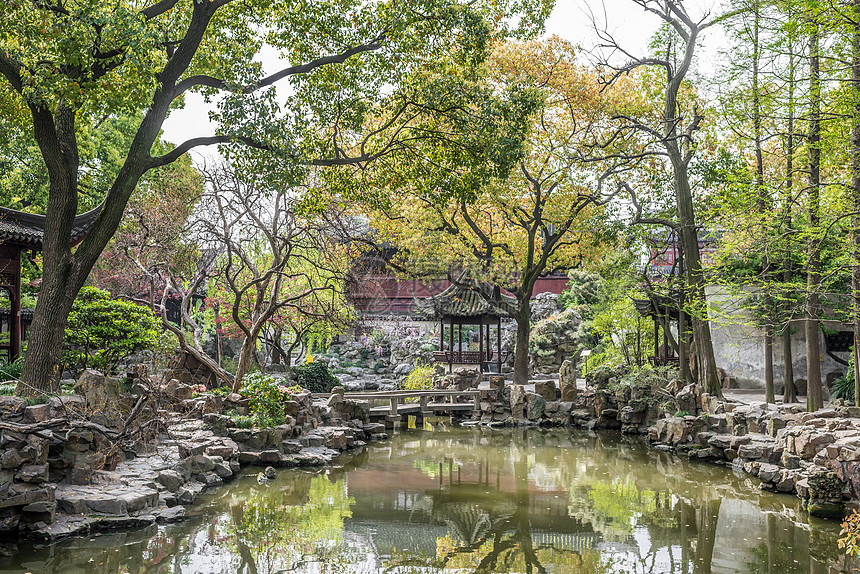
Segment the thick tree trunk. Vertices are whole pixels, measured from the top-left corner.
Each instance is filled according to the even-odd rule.
[[[516,385],[522,385],[527,384],[528,380],[529,347],[530,333],[530,298],[526,296],[518,300],[519,308],[515,317],[517,325],[515,356],[513,370],[513,383]]]
[[[68,296],[78,292],[79,287],[69,287],[68,274],[63,277],[55,274],[50,277],[51,281],[45,281],[42,285],[29,336],[26,356],[20,382],[17,384],[16,393],[21,396],[33,396],[45,393],[57,395],[60,391],[60,382],[62,371],[62,344],[68,316],[75,296]]]
[[[62,367],[61,353],[65,326],[76,294],[83,284],[86,275],[82,278],[71,251],[70,240],[73,220],[77,209],[77,179],[79,162],[75,132],[75,111],[61,104],[54,115],[45,109],[33,108],[34,136],[39,145],[50,176],[50,185],[47,211],[54,216],[45,229],[43,237],[43,280],[35,312],[20,382],[15,390],[19,395],[28,396],[44,393],[58,394]]]
[[[821,115],[820,108],[821,98],[819,44],[819,33],[816,15],[812,16],[810,42],[810,104],[809,155],[808,221],[810,229],[807,251],[808,256],[807,273],[806,318],[805,325],[808,391],[807,389],[807,407],[810,412],[816,411],[823,406],[820,353],[820,340],[818,320],[820,277],[820,248],[816,230],[819,225],[820,185],[820,153]]]

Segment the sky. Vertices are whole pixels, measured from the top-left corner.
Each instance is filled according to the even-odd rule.
[[[578,45],[587,52],[592,51],[597,42],[591,19],[592,13],[602,27],[608,23],[607,29],[618,39],[623,39],[624,47],[629,53],[644,54],[649,40],[659,23],[655,16],[647,14],[630,0],[557,0],[557,4],[546,24],[547,35],[556,35]],[[209,121],[208,112],[213,106],[205,103],[200,94],[187,94],[185,108],[172,112],[163,125],[164,137],[167,141],[178,144],[190,138],[213,135],[215,126]],[[264,49],[261,53],[265,73],[277,71],[279,62],[276,53]],[[686,2],[691,13],[701,12],[704,5],[699,1]],[[215,153],[214,148],[199,151],[198,155],[208,156]],[[708,43],[706,36],[705,41],[706,53],[714,49],[715,42]]]

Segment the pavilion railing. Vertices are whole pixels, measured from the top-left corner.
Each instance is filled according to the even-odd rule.
[[[483,362],[493,362],[494,356],[490,350],[483,353],[484,357],[482,361],[482,353],[479,351],[434,351],[434,361],[442,363],[473,364],[479,364]]]

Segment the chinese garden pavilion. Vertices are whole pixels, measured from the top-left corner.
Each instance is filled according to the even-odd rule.
[[[486,300],[473,290],[461,285],[453,284],[439,294],[419,301],[416,306],[416,313],[426,318],[440,321],[439,350],[433,354],[436,362],[447,363],[451,373],[454,364],[478,365],[481,371],[489,370],[489,365],[496,362],[496,372],[501,372],[501,319],[508,315]],[[478,325],[478,351],[463,350],[463,325]],[[491,327],[495,327],[495,346],[491,337]],[[506,295],[499,295],[514,304],[515,299]],[[448,345],[446,350],[446,324]],[[455,347],[455,329],[457,333]]]
[[[44,215],[33,214],[0,207],[0,290],[6,290],[9,298],[9,313],[0,312],[0,329],[9,333],[9,342],[0,342],[0,351],[6,351],[10,362],[21,356],[21,343],[24,337],[21,318],[21,256],[23,251],[41,251],[46,219]],[[71,246],[80,243],[90,229],[101,211],[102,204],[94,209],[75,217],[70,240]]]
[[[651,294],[648,299],[633,299],[634,306],[642,317],[652,317],[654,326],[654,354],[650,362],[655,366],[659,366],[672,364],[677,365],[679,360],[675,354],[673,346],[669,344],[670,332],[670,321],[679,321],[679,305],[677,300],[671,297],[657,294]],[[662,344],[659,338],[662,330]]]

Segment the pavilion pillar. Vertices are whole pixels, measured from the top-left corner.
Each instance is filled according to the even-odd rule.
[[[17,360],[21,354],[21,253],[20,247],[16,252],[14,270],[15,275],[13,284],[9,291],[10,295],[10,362]]]
[[[484,330],[483,319],[482,315],[479,320],[480,321],[478,333],[479,337],[479,372],[483,373],[484,353],[484,341],[483,334]]]
[[[450,316],[449,335],[449,375],[453,370],[453,364],[454,342],[453,338],[454,334],[454,320],[453,315]]]
[[[440,321],[440,332],[439,347],[439,351],[444,351],[444,319],[443,317]]]
[[[497,322],[497,362],[498,374],[501,375],[501,318],[499,315]]]
[[[458,353],[459,353],[458,357],[460,362],[462,362],[462,327],[463,325],[461,320],[458,325]]]
[[[659,351],[659,327],[658,318],[656,314],[653,316],[654,322],[654,366],[657,366],[658,364],[660,352]]]
[[[663,330],[663,359],[668,360],[669,356],[668,331],[668,327],[669,325],[668,321],[668,317],[664,317],[662,326]]]

